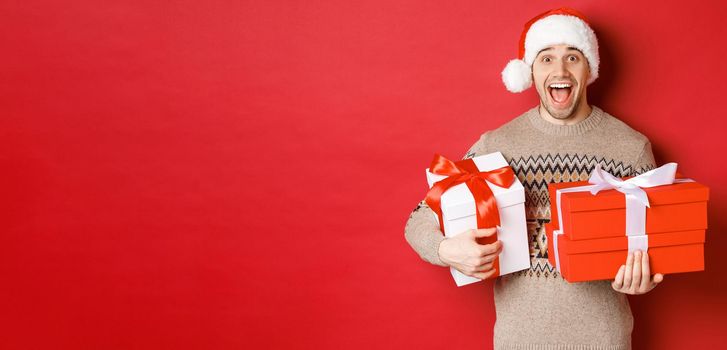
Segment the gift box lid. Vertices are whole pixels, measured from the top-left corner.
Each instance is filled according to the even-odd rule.
[[[468,216],[475,215],[474,199],[467,186],[463,183],[452,187],[442,194],[441,201],[443,216],[450,220]],[[498,208],[503,208],[518,204],[524,203],[525,199],[524,188],[516,176],[512,185],[508,188],[503,188],[488,182],[487,183],[495,196]],[[500,152],[492,153],[472,158],[475,164],[480,171],[489,171],[509,165],[503,156]],[[437,182],[447,178],[447,176],[434,174],[427,168],[425,171],[430,189]]]
[[[600,252],[628,250],[628,236],[613,237],[596,239],[580,240],[570,240],[566,235],[560,235],[558,239],[559,252],[566,254],[576,254]],[[705,243],[705,230],[691,230],[689,231],[680,231],[652,234],[648,234],[648,244],[649,248],[690,244]]]
[[[588,191],[564,193],[561,196],[561,209],[565,211],[573,212],[618,209],[625,208],[625,198],[624,194],[614,189],[599,191],[595,197]],[[648,188],[644,188],[648,197],[650,205],[654,206],[671,204],[707,201],[709,198],[709,188],[697,182],[686,182]],[[549,194],[551,199],[552,207],[554,210],[556,190],[573,187],[590,185],[587,181],[577,181],[579,182],[551,183],[549,186]],[[551,216],[555,217],[556,212],[552,212]],[[597,196],[598,200],[594,200]]]

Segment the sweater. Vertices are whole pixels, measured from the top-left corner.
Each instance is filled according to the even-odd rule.
[[[536,106],[496,129],[486,132],[474,143],[464,157],[469,158],[498,151],[502,153],[525,188],[525,203],[531,265],[529,269],[497,277],[492,284],[496,314],[493,343],[495,349],[611,349],[615,350],[630,349],[633,319],[626,295],[613,290],[609,280],[573,283],[566,282],[548,261],[547,239],[543,225],[551,221],[550,202],[547,185],[552,182],[586,181],[596,164],[617,177],[635,176],[656,167],[649,139],[596,106],[592,106],[592,111],[587,118],[573,125],[557,125],[542,119]],[[410,215],[405,227],[405,238],[422,259],[432,264],[446,266],[438,257],[439,243],[445,239],[438,225],[433,211],[422,200]]]

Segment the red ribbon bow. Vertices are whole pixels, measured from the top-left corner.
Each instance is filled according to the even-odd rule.
[[[477,223],[477,228],[490,228],[500,225],[500,219],[496,201],[493,193],[485,181],[488,181],[502,188],[509,188],[515,179],[513,170],[508,166],[503,167],[489,171],[479,171],[472,158],[454,162],[436,153],[429,170],[433,174],[449,176],[447,178],[435,183],[428,192],[425,201],[438,216],[441,229],[444,233],[442,212],[440,203],[442,194],[450,188],[465,182],[475,200]]]

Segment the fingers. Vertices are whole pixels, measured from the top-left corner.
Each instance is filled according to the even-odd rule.
[[[480,257],[480,258],[476,260],[476,264],[472,267],[472,272],[475,273],[485,272],[490,270],[493,268],[494,262],[494,261],[497,257],[497,255],[493,254],[492,255],[488,255],[484,257]]]
[[[493,262],[497,257],[498,256],[494,254],[490,254],[483,257],[479,258],[479,260],[477,261],[480,266],[485,264]]]
[[[474,274],[488,271],[492,269],[494,264],[494,260],[498,257],[495,255],[488,255],[488,256],[469,259],[467,263],[455,267],[463,273],[470,276],[474,276]]]
[[[642,256],[641,252],[637,250],[633,254],[633,266],[632,283],[630,289],[634,293],[638,292],[641,284],[642,270]]]
[[[493,269],[486,272],[482,272],[474,273],[473,276],[474,277],[481,279],[486,279],[491,277],[498,271],[495,269]]]
[[[632,277],[634,260],[633,253],[629,253],[627,259],[624,274],[623,288],[626,289],[630,289],[632,282]]]
[[[497,254],[491,254],[483,256],[475,257],[471,258],[467,264],[459,268],[464,274],[480,278],[483,273],[487,273],[493,271],[497,271],[492,267],[494,267],[494,263],[498,256]]]
[[[648,252],[642,252],[641,266],[641,270],[642,278],[641,283],[639,287],[640,291],[645,292],[653,288],[651,278]]]
[[[624,277],[626,265],[621,265],[613,282],[612,281],[612,286],[614,290],[620,291],[624,284]]]
[[[493,268],[493,263],[487,263],[482,265],[474,267],[475,273],[487,272]]]
[[[493,243],[489,244],[480,245],[480,252],[481,256],[484,256],[494,254],[498,254],[501,252],[502,248],[502,242],[498,240]]]
[[[659,283],[663,281],[664,275],[660,273],[655,274],[652,279],[650,273],[650,265],[648,252],[637,251],[628,254],[626,265],[622,265],[619,269],[615,278],[612,284],[613,289],[623,293],[635,295],[647,293],[651,290]]]
[[[494,268],[492,264],[487,264],[487,266],[475,267],[466,267],[457,270],[468,276],[476,277],[482,279],[488,278],[486,277],[481,277],[487,275],[491,276],[498,270]]]
[[[448,257],[448,264],[468,276],[485,279],[497,273],[497,269],[493,268],[495,260],[502,250],[502,241],[497,241],[487,244],[480,244],[471,238],[491,237],[495,241],[497,228],[488,228],[486,229],[474,229],[469,231],[463,239],[457,240],[457,244],[452,250],[453,254],[440,254],[440,256],[445,255]],[[447,248],[448,246],[443,248],[444,244],[440,244],[441,249]]]
[[[487,237],[491,236],[497,232],[497,229],[493,227],[494,228],[486,228],[473,230],[474,237],[478,238]]]

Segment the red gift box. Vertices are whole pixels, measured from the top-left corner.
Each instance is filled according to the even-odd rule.
[[[580,192],[562,193],[561,198],[561,205],[563,224],[562,231],[569,239],[576,240],[623,236],[626,223],[625,197],[623,193],[613,190],[601,191],[595,196],[588,192]],[[707,202],[709,195],[709,188],[693,181],[649,188],[645,188],[651,207],[646,209],[646,234],[664,232],[707,229]],[[578,181],[580,182],[552,183],[548,186],[551,203],[551,222],[555,229],[561,229],[558,224],[558,212],[556,202],[556,191],[561,189],[589,185],[589,181]]]
[[[558,245],[561,275],[567,282],[575,282],[610,279],[614,279],[620,266],[626,263],[628,252],[628,236],[583,240],[571,240],[564,235],[560,235]],[[648,235],[648,250],[651,274],[659,273],[663,274],[700,271],[704,271],[704,252],[705,230],[694,230],[690,231],[680,231]],[[553,234],[554,226],[546,223],[545,227],[548,244],[548,260],[552,266],[556,266]]]
[[[689,179],[675,179],[676,163],[671,163],[635,178],[618,179],[603,171],[597,166],[588,181],[550,184],[549,189],[551,204],[551,222],[546,227],[550,262],[567,281],[573,282],[614,278],[620,266],[625,263],[628,253],[635,250],[647,250],[649,255],[652,273],[673,273],[705,270],[703,256],[707,215],[708,188]]]

